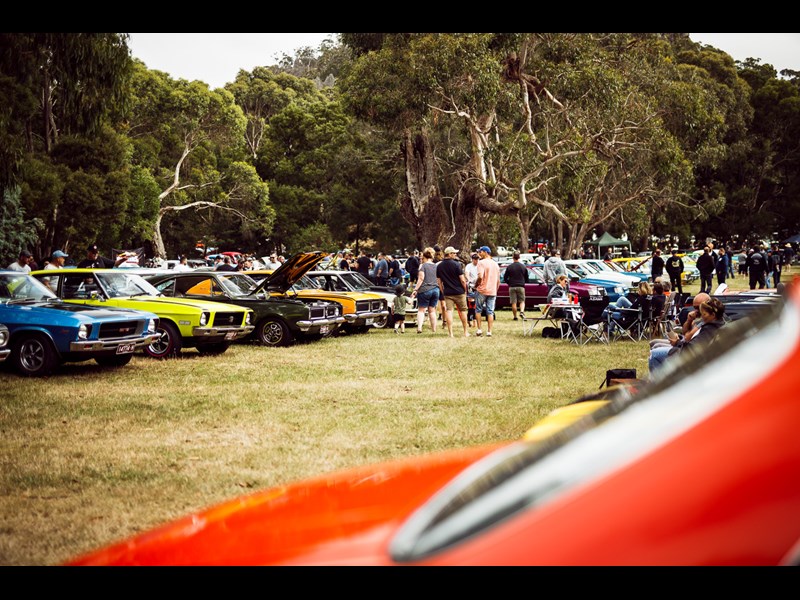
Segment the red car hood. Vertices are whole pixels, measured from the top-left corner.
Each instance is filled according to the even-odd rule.
[[[701,349],[690,348],[667,363],[633,394],[622,388],[610,396],[611,402],[548,439],[463,450],[351,470],[250,495],[197,514],[78,559],[73,565],[552,565],[776,565],[800,563],[800,397],[800,285],[787,305],[767,307],[756,315],[725,326],[718,341]]]

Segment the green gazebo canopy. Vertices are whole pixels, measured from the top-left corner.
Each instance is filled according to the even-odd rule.
[[[606,231],[601,237],[594,241],[585,242],[588,244],[598,246],[598,253],[603,247],[626,246],[631,249],[631,243],[627,240],[623,240],[615,237]]]

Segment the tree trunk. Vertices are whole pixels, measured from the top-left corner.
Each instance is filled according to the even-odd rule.
[[[157,215],[153,230],[154,231],[153,238],[153,244],[156,257],[163,259],[167,258],[165,247],[161,231],[161,225],[163,216],[166,211],[162,208]]]
[[[411,131],[406,130],[401,148],[405,166],[405,189],[399,198],[401,216],[411,225],[420,248],[433,245],[450,236],[446,231],[449,223],[436,180],[435,159],[427,132],[425,129],[412,138]]]

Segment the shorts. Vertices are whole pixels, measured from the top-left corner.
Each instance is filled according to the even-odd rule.
[[[445,302],[446,310],[452,311],[454,307],[457,307],[459,311],[467,311],[467,303],[466,294],[461,294],[459,295],[445,295]]]
[[[494,316],[496,296],[485,296],[478,292],[476,302],[476,311],[481,313],[485,312],[486,316]]]
[[[396,323],[404,322],[405,320],[405,316],[406,315],[402,314],[395,313],[393,317],[393,321]]]
[[[510,287],[509,290],[509,300],[511,304],[515,304],[524,308],[525,302],[525,287]]]
[[[423,292],[417,294],[417,304],[418,310],[429,308],[436,308],[439,300],[439,288],[435,287]]]

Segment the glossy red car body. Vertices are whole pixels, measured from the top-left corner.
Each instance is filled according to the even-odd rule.
[[[537,441],[518,441],[361,468],[269,490],[224,504],[72,561],[79,565],[796,565],[800,558],[800,287],[784,307],[770,309],[725,326],[723,335],[714,345],[682,352],[633,393],[622,387],[609,396],[609,402],[550,437]]]

